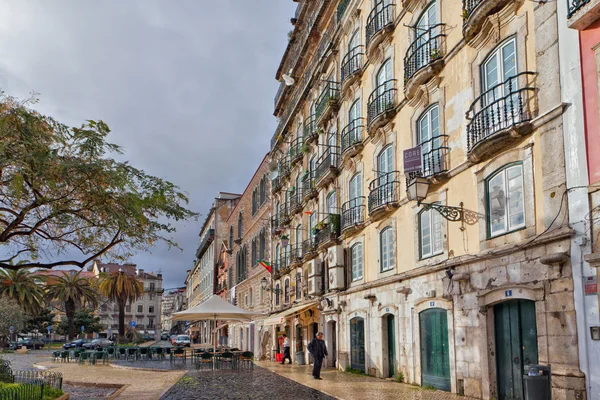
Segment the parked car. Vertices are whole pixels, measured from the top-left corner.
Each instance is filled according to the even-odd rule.
[[[89,343],[90,343],[90,340],[86,339],[78,339],[71,342],[63,344],[63,349],[67,350],[69,349],[82,348],[84,344]]]
[[[8,346],[9,350],[17,350],[22,348],[22,343],[19,343],[14,341],[10,341]]]
[[[175,345],[176,341],[177,335],[171,335],[169,341],[170,339],[171,344]]]
[[[191,345],[191,343],[190,336],[186,335],[178,335],[176,338],[175,344],[178,346],[183,346],[190,347]]]
[[[19,344],[23,347],[24,347],[28,349],[38,349],[42,348],[46,345],[45,344],[42,340],[38,339],[28,338],[26,338],[19,342]]]
[[[154,336],[146,334],[144,336],[143,334],[143,339],[145,342],[149,341],[153,341],[155,340]]]
[[[97,338],[99,339],[95,339],[88,343],[83,343],[81,347],[94,350],[107,348],[112,346],[113,342],[107,339],[103,338]]]
[[[168,341],[169,339],[169,334],[167,333],[162,333],[161,336],[161,340]]]

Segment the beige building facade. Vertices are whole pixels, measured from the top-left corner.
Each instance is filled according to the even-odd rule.
[[[293,78],[293,85],[283,83],[275,99],[275,115],[281,120],[271,143],[271,156],[276,172],[272,184],[273,315],[265,321],[272,326],[271,348],[278,348],[277,336],[286,331],[293,342],[292,356],[296,362],[311,362],[303,350],[318,329],[324,331],[330,350],[329,362],[340,369],[353,368],[382,378],[402,375],[404,381],[484,399],[523,398],[523,375],[527,364],[551,364],[553,398],[581,398],[586,395],[584,375],[580,370],[570,254],[573,231],[569,226],[563,133],[556,3],[496,0],[464,1],[319,0],[298,2],[295,26],[276,78]],[[408,189],[415,188],[415,178],[429,189],[418,201],[408,196]]]

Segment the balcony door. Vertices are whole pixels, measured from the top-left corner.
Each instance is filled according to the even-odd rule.
[[[360,46],[360,31],[357,29],[353,34],[349,40],[348,45],[347,54],[349,54],[349,58],[348,61],[349,65],[347,70],[351,73],[361,68],[361,58],[357,55],[359,52],[358,46]]]
[[[393,66],[391,60],[387,59],[381,67],[376,75],[377,99],[377,114],[381,113],[389,108],[393,107],[393,81],[392,83],[393,75]]]
[[[390,173],[394,170],[394,159],[393,148],[392,146],[388,146],[380,153],[377,160],[378,170],[378,181],[377,190],[379,191],[378,196],[382,201],[383,204],[393,201],[393,187],[391,183],[394,180]]]
[[[303,233],[303,229],[301,224],[297,226],[296,230],[296,234],[295,236],[296,242],[295,247],[296,245],[297,258],[301,258],[303,253],[302,252]]]
[[[418,121],[418,130],[417,128],[418,141],[421,146],[422,162],[422,175],[426,177],[433,175],[443,170],[442,166],[443,160],[440,150],[441,143],[439,133],[439,111],[437,103],[425,111]]]
[[[511,39],[497,47],[484,63],[482,67],[482,73],[483,111],[486,116],[487,126],[484,130],[484,135],[486,136],[506,127],[509,124],[519,122],[520,116],[518,109],[519,100],[518,95],[517,68],[516,45],[515,39]]]
[[[337,198],[335,190],[328,195],[326,200],[327,202],[327,212],[330,214],[336,214],[338,213],[337,206]]]
[[[436,29],[430,29],[437,24],[436,2],[432,2],[424,11],[415,26],[415,39],[416,61],[416,66],[415,71],[429,64],[435,56],[440,53],[440,49],[438,49],[434,39],[437,35]]]

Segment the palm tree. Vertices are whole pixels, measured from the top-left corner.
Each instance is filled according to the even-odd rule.
[[[99,284],[99,291],[101,295],[112,301],[116,302],[119,308],[119,326],[118,330],[121,337],[125,336],[125,307],[127,302],[131,303],[143,296],[144,290],[143,283],[137,279],[136,275],[129,275],[121,271],[118,272],[110,273],[103,276]]]
[[[76,308],[79,306],[86,306],[92,309],[96,308],[98,304],[98,294],[93,285],[88,278],[81,276],[82,270],[72,275],[65,271],[62,276],[52,277],[47,286],[47,295],[49,299],[58,301],[64,304],[67,321],[69,339],[73,340],[75,336],[75,330],[74,321]]]
[[[14,300],[21,305],[25,313],[35,315],[42,311],[44,300],[44,288],[38,283],[44,279],[32,273],[31,269],[26,269],[12,270],[0,269],[0,295]]]

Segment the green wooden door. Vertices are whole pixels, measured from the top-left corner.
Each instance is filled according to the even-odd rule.
[[[359,317],[354,317],[350,322],[350,330],[351,352],[351,368],[360,370],[365,372],[365,360],[364,337],[364,319]]]
[[[534,301],[520,300],[514,300],[501,303],[494,306],[497,374],[498,400],[524,400],[523,383],[524,366],[530,364],[536,364],[538,360],[537,338],[535,305]]]
[[[432,386],[440,390],[451,391],[449,352],[448,342],[447,311],[443,309],[433,308],[420,313],[420,328],[421,372],[422,386]]]
[[[388,344],[387,342],[388,354],[388,372],[390,377],[393,377],[395,374],[395,322],[394,315],[387,315],[387,338]]]

